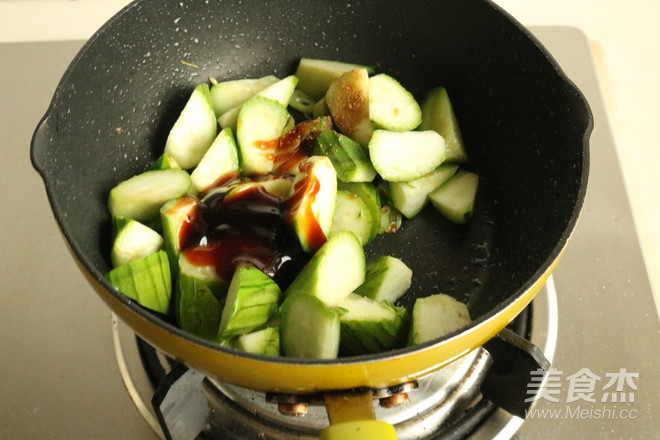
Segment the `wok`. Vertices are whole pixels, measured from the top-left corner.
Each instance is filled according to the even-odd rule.
[[[31,148],[32,163],[43,178],[54,215],[78,265],[102,300],[143,339],[173,358],[213,378],[257,390],[299,393],[367,387],[385,387],[416,379],[484,344],[516,317],[533,298],[558,261],[576,223],[585,194],[588,170],[588,140],[593,123],[587,102],[537,40],[505,12],[488,1],[469,0],[409,1],[402,5],[386,1],[329,2],[238,0],[185,1],[138,0],[120,11],[86,43],[63,76],[47,112],[34,133]],[[474,321],[465,329],[421,345],[380,354],[319,361],[264,357],[236,352],[185,333],[168,320],[151,313],[114,291],[102,276],[109,270],[110,219],[106,205],[108,191],[120,181],[145,170],[161,154],[168,132],[194,86],[211,76],[218,80],[291,74],[302,56],[375,65],[376,71],[391,74],[421,99],[426,91],[443,84],[449,91],[470,155],[469,167],[482,176],[473,220],[463,226],[451,225],[430,208],[405,224],[397,234],[384,234],[366,248],[368,258],[385,253],[401,258],[414,270],[413,286],[403,302],[410,306],[416,297],[446,292],[467,303]]]

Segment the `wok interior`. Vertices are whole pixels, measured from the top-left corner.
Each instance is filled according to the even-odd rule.
[[[470,156],[469,167],[482,176],[475,218],[466,226],[451,225],[430,208],[414,220],[406,222],[399,233],[380,237],[366,250],[369,256],[385,253],[403,258],[415,272],[414,286],[404,301],[410,305],[415,297],[444,291],[468,303],[474,320],[502,307],[554,258],[574,222],[583,189],[584,138],[589,114],[579,93],[563,79],[534,42],[489,3],[461,0],[407,3],[405,13],[389,2],[351,2],[350,6],[301,1],[260,2],[262,1],[218,2],[141,1],[133,5],[97,34],[75,61],[60,85],[50,117],[55,136],[41,158],[54,210],[74,251],[98,280],[109,269],[110,221],[106,206],[107,192],[118,182],[146,169],[162,152],[167,134],[193,87],[211,76],[219,80],[293,73],[300,57],[324,58],[374,65],[377,72],[389,73],[421,99],[430,88],[441,85],[449,90]]]

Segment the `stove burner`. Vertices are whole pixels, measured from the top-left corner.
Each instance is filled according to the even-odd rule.
[[[491,362],[489,355],[483,350],[477,350],[444,369],[420,380],[417,388],[409,393],[409,401],[397,407],[387,408],[379,406],[375,398],[375,407],[376,419],[388,422],[396,427],[399,439],[416,438],[424,438],[427,431],[445,435],[437,438],[460,438],[444,434],[452,426],[459,422],[474,426],[478,421],[471,410],[479,401],[479,385]],[[318,438],[320,431],[329,424],[325,408],[319,399],[312,399],[305,417],[291,417],[280,413],[275,405],[268,403],[263,393],[251,391],[225,384],[215,383],[211,395],[212,408],[222,408],[224,414],[213,414],[212,424],[226,428],[236,425],[235,420],[249,413],[244,423],[249,426],[250,434],[245,438],[255,438],[258,433],[274,429],[281,434],[278,438],[297,439]]]
[[[416,388],[408,393],[409,401],[389,409],[379,405],[375,395],[375,406],[377,418],[393,424],[400,439],[443,439],[492,438],[505,426],[508,436],[499,438],[510,438],[523,420],[512,417],[483,395],[480,390],[492,363],[492,358],[485,349],[478,349],[445,368],[419,380]],[[204,378],[200,389],[210,408],[209,423],[196,440],[259,438],[265,440],[294,439],[317,439],[320,430],[328,424],[325,408],[311,400],[304,417],[294,417],[282,414],[269,395]],[[124,381],[131,383],[135,375],[145,376],[152,394],[147,391],[140,397],[128,383],[127,388],[139,408],[149,401],[172,373],[181,374],[186,368],[158,351],[136,336],[128,329],[124,338],[115,331],[116,346],[132,345],[137,354],[139,367],[125,368]],[[556,331],[546,326],[557,322],[551,317],[556,298],[551,277],[534,301],[534,327],[540,324],[542,328],[532,331],[532,310],[530,305],[508,328],[524,338],[534,340],[534,333],[541,333],[541,347],[551,359]],[[170,438],[153,425],[164,426],[155,419],[158,411],[148,414],[142,409],[142,414],[161,438]],[[494,420],[500,426],[494,431],[491,425]],[[116,343],[120,338],[131,342]],[[537,309],[541,309],[540,317]]]

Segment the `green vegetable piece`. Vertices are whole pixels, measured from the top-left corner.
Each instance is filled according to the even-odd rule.
[[[458,171],[458,165],[454,164],[443,164],[429,173],[419,178],[405,182],[389,182],[389,193],[393,206],[408,218],[412,218],[418,214],[426,206],[428,194],[452,177]]]
[[[246,102],[239,113],[237,127],[237,140],[243,173],[247,175],[262,175],[270,173],[273,169],[276,143],[274,141],[280,137],[289,118],[289,114],[285,107],[272,99],[256,96]]]
[[[176,161],[170,154],[164,153],[154,162],[151,169],[154,170],[177,169],[181,169],[180,165]]]
[[[462,163],[468,161],[468,157],[459,125],[446,89],[442,87],[437,87],[429,92],[423,102],[422,107],[422,114],[423,118],[419,128],[421,130],[434,130],[444,137],[447,146],[447,153],[446,160],[450,162],[458,162]]]
[[[326,156],[312,156],[302,161],[299,166],[299,173],[295,176],[292,186],[292,193],[287,202],[286,219],[293,227],[304,250],[308,252],[317,250],[325,242],[331,231],[335,207],[337,188],[336,174],[331,162]]]
[[[458,224],[466,223],[472,216],[479,178],[477,174],[463,170],[459,170],[455,175],[435,190],[429,193],[428,197],[431,202],[439,212],[451,221]]]
[[[163,314],[170,313],[170,301],[172,290],[170,268],[166,253],[162,250],[116,268],[106,274],[106,279],[121,293],[144,307]]]
[[[356,195],[365,203],[371,215],[372,219],[380,219],[381,203],[379,192],[374,184],[367,182],[338,182],[338,190],[347,191]],[[370,240],[376,237],[380,232],[379,221],[373,221],[372,226]]]
[[[346,191],[338,191],[336,201],[335,213],[330,236],[331,237],[341,231],[350,231],[354,233],[363,245],[370,241],[373,221],[371,214],[366,204],[360,197],[353,193]]]
[[[368,73],[373,73],[373,68],[365,65],[348,63],[338,61],[306,58],[301,58],[295,74],[299,79],[298,88],[314,100],[320,100],[325,94],[331,83],[345,73],[356,68],[365,68]]]
[[[304,294],[289,295],[282,304],[281,311],[280,334],[281,349],[284,356],[298,358],[333,359],[338,356],[340,340],[340,322],[339,315],[332,309],[315,296]]]
[[[188,191],[191,186],[190,176],[186,171],[175,169],[151,170],[132,177],[120,183],[110,191],[108,202],[109,211],[112,216],[130,218],[142,222],[148,222],[158,217],[161,206],[167,201],[181,197]]]
[[[293,76],[289,76],[267,87],[256,94],[252,99],[255,97],[260,97],[272,100],[278,102],[281,106],[285,108],[288,106],[298,81],[297,77]],[[233,108],[219,116],[218,121],[223,128],[228,128],[237,129],[238,125],[238,120],[244,103]],[[278,135],[283,131],[281,129]]]
[[[339,305],[342,310],[340,315],[341,331],[340,351],[345,354],[354,355],[377,353],[405,346],[409,325],[409,315],[405,308],[397,307],[386,301],[379,301],[353,294],[343,300]]]
[[[289,105],[291,98],[298,83],[298,78],[294,75],[290,75],[258,92],[256,96],[259,96],[277,101],[281,105],[285,107]]]
[[[368,145],[374,129],[369,116],[369,81],[367,69],[357,68],[344,74],[330,84],[325,97],[325,102],[336,125],[340,131],[364,147]]]
[[[228,182],[238,177],[240,173],[238,153],[232,130],[229,128],[224,128],[218,135],[191,174],[191,181],[198,191],[205,192],[214,187]]]
[[[111,260],[113,267],[118,267],[147,256],[160,250],[163,243],[163,238],[157,232],[141,223],[131,219],[125,219],[121,220],[115,220],[115,224],[119,226],[114,240],[111,252]]]
[[[385,300],[394,303],[407,292],[411,285],[412,279],[412,271],[404,262],[397,258],[390,256],[382,256],[366,265],[366,270],[365,281],[355,292],[356,294],[370,298],[377,301]]]
[[[379,74],[369,78],[369,114],[374,126],[383,129],[398,131],[406,131],[413,130],[419,126],[422,121],[422,112],[418,104],[411,93],[407,90],[396,80],[390,76],[385,74]]]
[[[409,131],[399,132],[384,130],[375,130],[369,144],[369,153],[373,166],[383,179],[392,182],[409,181],[421,177],[435,169],[445,160],[446,154],[445,140],[436,132],[431,130],[427,131]]]
[[[337,177],[340,181],[347,182],[370,182],[376,177],[376,172],[371,163],[367,153],[358,143],[345,136],[330,130],[321,133],[316,137],[312,153],[316,155],[324,155],[330,158],[337,173]]]
[[[310,97],[298,88],[296,88],[293,93],[289,102],[289,106],[307,116],[311,116],[313,112],[313,107],[316,101]]]
[[[279,81],[277,77],[270,75],[254,79],[243,79],[218,82],[211,87],[210,93],[213,106],[216,116],[220,116],[233,108],[241,105],[246,101],[267,87]]]
[[[175,294],[175,314],[178,324],[181,329],[208,340],[215,340],[217,334],[225,296],[228,288],[228,283],[220,279],[215,273],[213,268],[196,266],[187,259],[185,253],[180,255],[179,264],[180,270],[177,279]]]
[[[297,175],[300,171],[299,166],[302,161],[309,157],[308,144],[315,142],[317,136],[331,129],[332,125],[332,121],[330,117],[322,117],[303,121],[294,126],[279,138],[274,161],[274,174],[282,174]],[[288,120],[293,122],[293,117]],[[313,152],[313,155],[321,155]]]
[[[225,305],[223,309],[218,332],[218,338],[227,338],[248,333],[263,325],[277,312],[281,293],[280,289],[275,282],[259,269],[252,266],[238,266],[234,274],[227,295]]]
[[[164,153],[171,155],[183,169],[190,169],[196,166],[211,145],[217,134],[217,123],[211,100],[208,84],[203,83],[195,88],[180,115],[169,133],[166,143]]]
[[[408,340],[408,345],[415,345],[439,338],[455,331],[467,325],[471,321],[467,306],[448,295],[444,294],[436,294],[426,297],[416,299],[413,308],[412,313],[410,330]]]
[[[312,110],[312,115],[315,119],[316,118],[324,116],[329,116],[330,112],[326,105],[325,98],[322,98],[319,100],[313,105]]]
[[[291,190],[293,179],[289,176],[275,176],[276,175],[255,181],[247,181],[234,184],[228,191],[224,199],[225,202],[229,202],[233,199],[242,195],[246,191],[253,191],[258,188],[275,197],[282,199],[286,198],[289,194]]]
[[[193,196],[187,195],[180,198],[171,200],[162,205],[160,210],[161,228],[162,228],[164,241],[163,248],[167,253],[173,273],[179,273],[179,254],[181,249],[182,229],[182,225],[194,223],[199,212],[199,200]]]
[[[318,298],[328,305],[335,305],[351,293],[364,282],[365,270],[365,253],[358,239],[352,232],[344,231],[334,235],[318,250],[304,267],[285,292],[286,297],[296,294],[310,295]]]
[[[266,327],[266,328],[254,331],[237,337],[234,346],[238,349],[249,353],[270,356],[280,356],[280,335],[278,327]]]

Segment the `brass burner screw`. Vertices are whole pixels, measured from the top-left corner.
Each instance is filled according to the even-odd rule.
[[[390,395],[392,396],[384,397],[379,399],[380,406],[386,408],[390,408],[398,406],[403,404],[408,401],[408,394],[404,392],[405,393],[401,393]]]
[[[282,414],[288,416],[300,417],[306,415],[308,411],[308,403],[278,403],[278,411]]]

